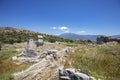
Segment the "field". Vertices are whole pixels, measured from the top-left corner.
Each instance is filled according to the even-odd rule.
[[[40,49],[58,49],[58,50],[65,47],[66,46],[75,47],[75,51],[71,54],[68,57],[66,62],[64,66],[66,68],[71,68],[69,67],[75,68],[79,71],[83,71],[88,73],[89,74],[93,76],[98,80],[100,79],[103,80],[119,80],[120,78],[120,48],[120,44],[118,44],[110,43],[101,45],[91,44],[92,45],[85,44],[67,43],[57,44],[53,44],[54,43],[50,44],[46,44]],[[17,47],[13,45],[14,46],[13,49],[8,50],[4,50],[0,51],[0,80],[8,80],[12,79],[11,73],[18,72],[24,70],[30,66],[30,64],[16,64],[16,62],[14,61],[12,61],[12,56],[14,56],[20,53],[23,47],[24,49],[25,45],[21,44],[23,45],[14,44],[18,46]],[[16,50],[20,49],[21,47],[21,50],[19,51]]]
[[[120,78],[119,74],[120,76],[120,44],[115,45],[105,44],[107,45],[97,46],[92,47],[94,46],[79,46],[75,52],[68,57],[68,60],[70,64],[68,64],[68,61],[65,65],[65,67],[73,67],[77,69],[78,70],[86,72],[89,74],[90,74],[96,78],[97,80],[101,79],[99,80],[119,80]]]
[[[0,80],[8,80],[12,79],[12,74],[16,72],[19,72],[28,68],[31,64],[29,63],[30,64],[24,63],[20,64],[16,61],[13,61],[12,58],[13,56],[17,56],[19,54],[25,49],[26,45],[26,43],[13,43],[15,44],[10,45],[12,44],[7,44],[3,45],[2,50],[0,52]],[[48,50],[55,49],[60,50],[66,47],[62,44],[54,43],[47,43],[49,42],[45,43],[42,47],[39,48],[43,50]],[[37,51],[37,48],[33,48],[36,49]]]

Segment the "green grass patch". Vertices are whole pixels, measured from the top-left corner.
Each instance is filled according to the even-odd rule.
[[[15,64],[15,62],[11,60],[3,60],[5,61],[0,61],[0,80],[10,80],[12,78],[11,74],[15,72],[18,72],[24,70],[30,66],[29,64],[21,64],[19,65]]]
[[[12,56],[16,55],[17,53],[17,51],[11,50],[6,50],[4,51],[0,51],[0,62],[2,60],[6,60],[12,58]]]
[[[14,60],[13,62],[11,58],[16,55],[18,54],[18,52],[13,50],[8,50],[10,51],[7,50],[5,51],[0,51],[0,80],[10,80],[12,76],[10,75],[13,73],[21,71],[29,67],[31,65],[29,64],[20,64],[18,66]]]
[[[10,80],[11,76],[11,74],[9,73],[2,73],[4,74],[0,74],[0,80]]]
[[[77,47],[79,45],[75,43],[71,43],[69,42],[67,43],[63,43],[63,45],[70,47]]]

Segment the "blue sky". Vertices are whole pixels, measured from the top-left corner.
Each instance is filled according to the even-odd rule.
[[[120,34],[120,0],[0,0],[0,25],[1,27],[8,26],[22,28],[39,32],[43,33],[52,34],[56,35],[69,32],[83,35],[92,34],[96,35],[94,34],[111,35]]]

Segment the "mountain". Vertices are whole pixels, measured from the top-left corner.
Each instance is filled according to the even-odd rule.
[[[58,36],[66,39],[75,40],[79,40],[80,35],[72,33],[65,33]]]
[[[96,38],[102,35],[80,35],[72,33],[65,33],[60,35],[59,36],[65,39],[76,40],[87,40],[96,41]]]
[[[113,35],[110,37],[115,38],[120,38],[120,35]]]
[[[106,36],[104,35],[82,35],[71,33],[65,33],[58,36],[61,37],[65,39],[76,40],[87,40],[96,41],[96,38],[102,36]],[[115,38],[120,38],[120,35],[113,35],[110,37]]]

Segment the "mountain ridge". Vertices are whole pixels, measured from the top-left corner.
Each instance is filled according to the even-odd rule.
[[[60,34],[59,37],[66,39],[75,40],[87,40],[96,41],[96,38],[102,36],[107,36],[105,35],[81,35],[73,33],[62,33],[64,34]],[[120,38],[120,35],[111,35],[111,38]]]

